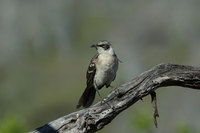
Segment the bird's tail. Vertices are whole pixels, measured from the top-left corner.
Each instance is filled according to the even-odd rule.
[[[94,86],[90,87],[87,87],[80,98],[77,106],[75,107],[80,108],[82,106],[85,108],[89,107],[93,102],[95,98],[96,90],[94,87]]]

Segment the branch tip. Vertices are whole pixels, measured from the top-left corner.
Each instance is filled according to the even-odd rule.
[[[159,115],[157,107],[157,103],[156,94],[154,90],[150,95],[151,95],[151,100],[153,108],[153,116],[154,124],[156,128],[158,127],[157,118],[158,116],[159,118]]]

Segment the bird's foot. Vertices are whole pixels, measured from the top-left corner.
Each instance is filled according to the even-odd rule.
[[[103,99],[100,101],[101,105],[106,104],[110,107],[110,109],[114,110],[115,112],[115,107],[111,105],[106,101]]]

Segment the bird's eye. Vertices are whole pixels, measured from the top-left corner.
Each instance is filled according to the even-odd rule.
[[[109,45],[101,44],[103,45],[99,45],[99,47],[101,47],[106,50],[109,49]]]
[[[103,45],[103,47],[106,51],[109,47],[109,45]]]

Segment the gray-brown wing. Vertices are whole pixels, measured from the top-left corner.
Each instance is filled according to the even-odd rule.
[[[89,87],[93,86],[94,78],[96,71],[96,64],[95,66],[96,62],[97,57],[98,59],[98,54],[96,54],[92,59],[90,62],[90,64],[88,68],[86,76],[87,80],[87,86]]]
[[[121,62],[117,56],[115,55],[113,56],[115,56],[117,68],[115,69],[118,69],[119,62]],[[114,81],[116,77],[116,73],[115,75],[112,81]]]

